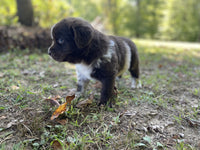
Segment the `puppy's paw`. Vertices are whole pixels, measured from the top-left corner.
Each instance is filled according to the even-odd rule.
[[[131,87],[132,89],[141,88],[142,86],[141,81],[138,79],[133,78],[132,81]]]

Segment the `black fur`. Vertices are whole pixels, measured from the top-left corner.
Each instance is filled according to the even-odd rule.
[[[110,100],[111,100],[114,94],[114,90],[115,80],[116,76],[122,76],[119,73],[124,67],[126,60],[127,48],[124,43],[126,43],[130,49],[131,57],[129,70],[133,78],[139,78],[139,62],[137,50],[135,45],[132,41],[128,39],[123,37],[111,36],[107,36],[93,28],[88,22],[82,19],[78,18],[74,18],[70,17],[72,18],[67,18],[62,20],[55,25],[52,29],[52,39],[53,41],[51,46],[48,51],[49,55],[57,61],[64,62],[66,61],[70,63],[77,64],[83,63],[87,66],[91,66],[92,70],[90,76],[95,79],[101,81],[102,85],[100,104],[106,104]],[[77,91],[81,91],[84,87],[90,80],[84,77],[82,77],[80,83],[84,82],[84,86],[78,83]],[[111,48],[112,53],[112,57],[109,59],[105,58],[105,54],[106,55]],[[111,47],[111,43],[110,45],[111,39],[114,43]]]

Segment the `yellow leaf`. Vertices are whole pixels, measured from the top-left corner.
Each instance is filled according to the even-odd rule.
[[[75,98],[75,93],[74,95],[68,96],[66,98],[66,102],[60,105],[55,111],[52,115],[51,118],[51,120],[53,120],[59,116],[59,115],[64,113],[68,108],[67,107],[68,103],[70,105],[72,100]]]
[[[62,104],[57,108],[53,114],[52,113],[51,120],[52,120],[56,118],[61,114],[62,114],[66,111],[67,101],[66,103]]]

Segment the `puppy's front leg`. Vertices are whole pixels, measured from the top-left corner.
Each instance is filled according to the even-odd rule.
[[[86,78],[86,77],[79,73],[77,73],[77,80],[78,78],[77,87],[77,95],[78,97],[85,94],[85,89],[86,91],[87,85],[88,85],[90,80]]]
[[[111,102],[113,98],[114,94],[114,90],[115,78],[113,77],[109,77],[111,78],[106,78],[101,81],[102,83],[102,85],[101,96],[99,105],[103,104],[103,105],[107,103],[108,102],[110,102],[110,106],[111,106]]]

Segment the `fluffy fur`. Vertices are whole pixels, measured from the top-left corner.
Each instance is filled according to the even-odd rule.
[[[141,85],[136,83],[139,76],[139,60],[136,46],[132,41],[126,38],[122,37],[112,36],[108,36],[100,32],[95,29],[86,21],[80,18],[74,18],[70,17],[62,20],[53,26],[51,30],[52,44],[48,50],[49,55],[55,60],[61,62],[68,62],[76,65],[77,76],[78,80],[77,88],[77,92],[83,93],[88,84],[91,79],[99,80],[102,84],[101,96],[99,104],[106,104],[109,100],[111,101],[113,97],[114,93],[115,78],[122,75],[126,70],[130,71],[132,78],[132,89]]]

